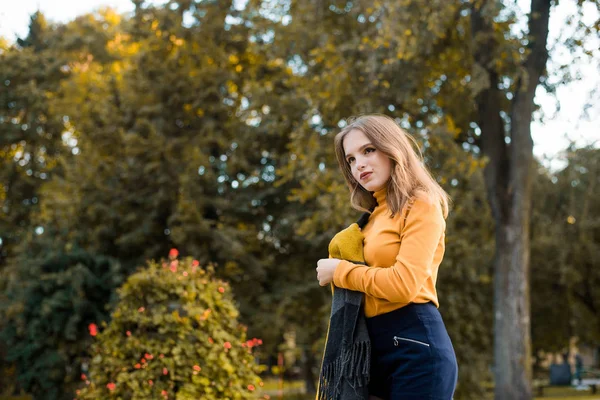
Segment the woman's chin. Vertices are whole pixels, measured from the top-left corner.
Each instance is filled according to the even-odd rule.
[[[366,189],[366,190],[370,192],[375,192],[376,190],[376,186],[378,185],[374,185],[369,182],[361,186]]]
[[[374,193],[379,191],[384,188],[385,188],[385,185],[368,185],[367,191]]]

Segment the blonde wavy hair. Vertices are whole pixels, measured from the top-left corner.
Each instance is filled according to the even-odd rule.
[[[388,182],[386,200],[392,217],[401,211],[409,200],[419,197],[425,197],[431,204],[440,204],[444,218],[447,218],[450,198],[446,191],[438,184],[424,164],[423,157],[418,145],[413,137],[397,125],[393,119],[385,115],[376,114],[353,117],[347,120],[348,124],[335,136],[334,143],[337,160],[345,180],[350,190],[350,199],[352,207],[360,211],[370,213],[377,203],[373,195],[359,184],[352,175],[350,166],[346,160],[343,145],[344,138],[350,131],[357,129],[365,134],[377,150],[383,152],[392,162],[391,178]]]

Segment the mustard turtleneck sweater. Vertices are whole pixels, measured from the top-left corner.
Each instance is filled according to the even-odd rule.
[[[421,303],[432,302],[439,308],[439,304],[435,287],[439,268],[445,249],[445,222],[440,205],[430,203],[426,200],[419,198],[408,201],[403,209],[392,218],[386,202],[386,187],[373,193],[378,203],[362,231],[364,235],[364,256],[367,266],[354,264],[345,260],[341,261],[335,271],[333,281],[335,286],[365,293],[365,304],[364,311],[367,318],[393,311],[410,303]]]

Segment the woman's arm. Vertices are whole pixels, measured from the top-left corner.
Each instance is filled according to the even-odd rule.
[[[333,281],[336,286],[363,292],[372,296],[385,299],[391,302],[409,303],[416,297],[425,282],[432,275],[431,266],[437,247],[445,229],[445,221],[440,207],[423,199],[418,199],[413,204],[401,234],[401,245],[394,265],[388,268],[376,268],[357,265],[344,260],[340,262],[335,271]]]

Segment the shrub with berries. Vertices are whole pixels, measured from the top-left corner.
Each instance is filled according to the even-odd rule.
[[[103,329],[90,325],[89,331],[97,339],[92,347],[89,371],[82,376],[83,388],[77,392],[77,400],[118,398],[125,399],[257,399],[256,388],[262,384],[259,374],[262,368],[254,362],[253,348],[261,344],[260,339],[246,340],[246,327],[237,322],[238,314],[228,283],[216,278],[213,267],[201,268],[198,262],[189,258],[179,260],[177,249],[172,249],[167,260],[157,263],[152,261],[143,269],[132,275],[118,291],[120,298],[109,324],[102,324]]]

